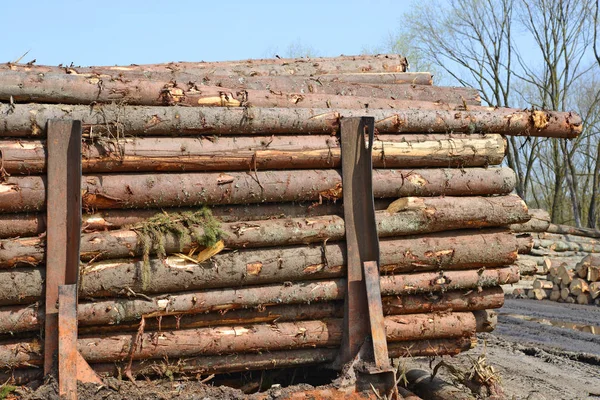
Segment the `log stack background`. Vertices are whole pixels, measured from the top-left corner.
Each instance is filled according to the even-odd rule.
[[[434,87],[430,73],[406,73],[406,60],[398,56],[364,56],[327,59],[271,60],[213,63],[176,63],[144,66],[75,68],[8,64],[0,67],[0,151],[2,155],[0,193],[0,368],[19,382],[39,376],[43,353],[40,331],[43,320],[45,206],[45,129],[48,118],[80,119],[83,123],[83,180],[84,223],[82,235],[79,322],[79,352],[101,374],[164,375],[175,373],[215,373],[328,363],[336,357],[342,331],[345,265],[344,229],[338,129],[340,118],[368,115],[376,118],[373,182],[381,247],[381,285],[390,353],[392,357],[455,354],[473,347],[478,331],[491,331],[496,323],[493,309],[503,306],[502,285],[519,281],[517,254],[531,249],[530,237],[513,235],[507,226],[530,220],[525,202],[513,194],[514,172],[501,166],[505,149],[503,134],[572,137],[581,131],[580,117],[572,114],[482,107],[475,89]]]
[[[551,224],[548,212],[534,209],[530,210],[531,220],[523,224],[516,224],[511,227],[519,236],[527,232],[533,237],[533,247],[528,255],[520,255],[517,263],[520,268],[522,279],[513,291],[510,285],[505,289],[520,297],[526,297],[540,300],[547,299],[562,302],[600,305],[600,287],[598,271],[600,264],[600,232],[586,228],[578,228],[565,225]]]

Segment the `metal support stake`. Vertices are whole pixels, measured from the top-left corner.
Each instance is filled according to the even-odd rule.
[[[356,375],[355,387],[359,390],[368,389],[372,387],[394,398],[398,397],[395,381],[395,373],[389,362],[382,309],[379,278],[379,245],[375,215],[372,181],[372,150],[374,139],[374,117],[361,117],[359,118],[345,118],[341,121],[342,178],[347,257],[347,286],[345,304],[344,329],[340,354],[336,363],[337,367],[350,364]],[[362,361],[360,370],[356,368],[358,360]]]
[[[49,374],[55,371],[58,346],[58,291],[60,285],[69,284],[77,284],[80,258],[81,204],[81,134],[82,130],[80,121],[50,120],[47,125],[47,145],[48,149],[47,166],[47,191],[46,198],[47,208],[46,267],[44,363],[44,374]]]
[[[58,330],[59,339],[58,344],[58,369],[59,373],[58,380],[61,400],[77,400],[77,334],[77,285],[72,284],[70,285],[60,285],[58,293],[59,299]]]
[[[77,381],[102,383],[77,350],[77,301],[80,255],[81,221],[81,139],[82,127],[80,121],[52,120],[47,123],[47,189],[46,198],[47,220],[46,251],[45,325],[44,334],[44,375],[58,373],[60,399],[77,400]]]

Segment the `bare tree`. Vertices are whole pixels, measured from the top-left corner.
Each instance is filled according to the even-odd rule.
[[[598,0],[452,0],[429,2],[425,5],[415,3],[412,12],[405,16],[404,36],[412,39],[413,51],[442,70],[457,83],[479,89],[483,101],[492,106],[531,107],[581,111],[586,125],[580,138],[570,142],[562,140],[508,137],[507,163],[517,174],[517,193],[530,203],[550,209],[554,222],[571,222],[580,227],[584,221],[591,226],[597,223],[598,183],[599,183],[597,154],[590,154],[591,149],[597,149],[598,135],[594,124],[599,94],[597,84],[586,91],[575,88],[583,83],[591,83],[600,62],[597,39],[598,33]],[[586,187],[594,186],[590,196]],[[515,40],[516,31],[521,40]],[[591,63],[592,52],[596,62]]]

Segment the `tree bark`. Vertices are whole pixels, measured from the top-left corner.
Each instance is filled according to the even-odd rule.
[[[377,230],[381,238],[457,230],[465,227],[474,228],[501,227],[528,217],[525,203],[517,196],[482,197],[402,198],[392,203],[387,210],[376,212]],[[345,226],[343,218],[335,215],[221,223],[222,239],[227,249],[240,249],[314,243],[343,240],[345,236]],[[81,242],[81,259],[85,261],[126,258],[145,255],[145,241],[152,240],[140,233],[141,225],[136,228],[83,234]],[[45,238],[20,238],[0,241],[0,268],[40,264],[45,258]],[[162,250],[164,254],[185,253],[201,245],[192,242],[192,237],[204,237],[205,232],[202,226],[194,225],[190,228],[190,239],[185,241],[178,232],[166,231],[163,236]],[[504,240],[501,249],[505,250],[517,244],[520,253],[530,250],[532,238],[515,236],[513,240]],[[147,255],[156,254],[157,248],[152,246]],[[176,214],[171,220],[178,220]],[[418,239],[413,238],[413,242],[418,243]],[[463,235],[470,235],[467,230]]]
[[[128,359],[140,360],[165,358],[172,359],[208,355],[263,352],[324,347],[335,347],[340,346],[343,322],[342,318],[321,320],[240,326],[195,329],[161,332],[158,338],[155,333],[143,333],[136,338],[130,334],[105,336],[79,337],[78,342],[78,350],[85,360],[91,363],[121,361]],[[424,340],[465,337],[470,337],[475,333],[476,321],[473,313],[415,314],[385,317],[386,339],[391,342],[400,342],[408,340]],[[42,362],[40,341],[12,341],[0,345],[0,368],[38,365]],[[39,346],[38,352],[34,351]]]
[[[553,251],[558,252],[575,252],[596,253],[600,253],[600,245],[578,242],[570,242],[550,240],[540,239],[535,239],[533,244],[534,248],[542,248]]]
[[[293,108],[396,109],[407,108],[410,101],[439,102],[474,105],[480,105],[480,97],[475,89],[460,87],[440,87],[428,85],[411,85],[350,83],[343,81],[303,81],[269,80],[269,88],[253,89],[262,85],[247,85],[234,78],[226,82],[221,81],[222,86],[213,86],[205,82],[201,83],[131,77],[132,78],[112,80],[94,76],[67,74],[41,74],[9,71],[0,71],[0,100],[27,103],[83,104],[88,105],[102,103],[121,103],[130,105],[161,106],[182,105],[196,107],[270,107]],[[222,83],[233,84],[227,87]]]
[[[533,237],[537,239],[542,240],[549,240],[558,242],[577,243],[582,243],[587,244],[596,245],[600,244],[600,240],[596,238],[592,238],[567,234],[560,234],[544,232],[545,233],[539,233]]]
[[[222,311],[279,304],[294,304],[314,302],[340,300],[344,298],[345,281],[341,279],[280,284],[234,289],[226,289],[153,296],[142,299],[116,299],[79,304],[78,317],[82,325],[96,325],[117,324],[138,320],[143,316],[151,317],[182,314],[201,313],[212,311]],[[438,272],[385,276],[381,277],[381,296],[394,296],[408,294],[493,287],[518,282],[519,274],[517,266],[495,269]]]
[[[258,323],[269,323],[343,317],[343,304],[340,300],[307,304],[274,305],[266,307],[231,310],[224,313],[216,312],[193,314],[184,314],[145,319],[145,331],[155,331],[184,329],[228,325],[248,325]],[[434,294],[409,294],[398,296],[388,296],[382,298],[383,310],[385,315],[428,313],[449,311],[462,312],[500,308],[504,302],[504,294],[500,287],[490,287],[479,291],[465,290],[442,292]],[[0,307],[0,334],[13,334],[38,330],[42,326],[44,319],[43,309],[34,304],[29,306],[8,306]],[[79,333],[83,335],[90,334],[100,334],[112,332],[136,332],[140,326],[138,322],[115,325],[95,326],[80,326]]]
[[[155,208],[225,204],[241,204],[271,202],[312,201],[327,199],[335,201],[342,198],[342,183],[340,170],[285,170],[276,171],[170,174],[141,174],[87,175],[82,177],[83,205],[85,209]],[[383,198],[413,196],[472,196],[510,193],[514,189],[515,179],[514,172],[507,168],[470,168],[465,170],[451,169],[375,170],[373,174],[373,190],[375,198]],[[24,212],[44,210],[46,199],[46,177],[28,176],[24,177],[8,177],[0,185],[0,211],[5,212]]]
[[[219,221],[226,222],[260,220],[286,218],[304,217],[308,218],[329,215],[343,215],[343,209],[341,203],[321,203],[307,202],[305,203],[273,203],[251,204],[233,207],[229,206],[217,206],[211,207],[211,212]],[[87,233],[92,232],[113,230],[140,225],[146,222],[146,220],[159,214],[195,213],[199,208],[160,208],[162,209],[112,210],[95,210],[89,214],[82,214],[82,232]],[[46,232],[46,217],[45,213],[4,214],[0,213],[0,239],[33,236]],[[391,200],[378,199],[375,203],[376,210],[386,210]]]
[[[405,72],[408,65],[406,58],[396,54],[382,54],[380,55],[368,55],[304,58],[253,59],[217,62],[174,62],[155,64],[120,66],[91,66],[87,67],[71,66],[67,67],[20,64],[9,63],[2,66],[1,70],[22,71],[38,73],[47,73],[51,72],[76,75],[81,74],[109,74],[115,79],[119,78],[124,79],[131,73],[147,76],[164,73],[174,75],[181,73],[194,74],[200,76],[211,74],[226,76],[232,75],[247,76],[259,76],[300,75],[305,76],[343,73],[386,72]]]
[[[229,355],[205,356],[175,360],[169,362],[148,360],[140,361],[134,361],[131,365],[131,369],[134,376],[167,376],[168,372],[176,374],[215,374],[300,366],[334,362],[339,349],[320,348],[316,349],[288,350],[254,354],[250,353]],[[450,339],[420,340],[389,343],[388,350],[390,357],[432,357],[444,355],[456,355],[464,351],[471,349],[476,341],[476,337],[462,337]],[[35,380],[43,379],[43,371],[38,368],[19,368],[8,373],[0,372],[0,381],[20,385]],[[119,376],[129,362],[119,363],[93,363],[91,366],[96,372],[102,376]]]
[[[550,217],[549,213],[545,210],[537,209],[530,209],[529,212],[532,218],[527,222],[520,224],[515,224],[511,226],[511,230],[515,232],[546,232],[550,225]]]
[[[251,171],[273,169],[306,169],[341,168],[341,152],[339,139],[329,136],[291,136],[263,137],[223,137],[216,140],[207,138],[130,138],[108,143],[83,144],[82,167],[84,173],[114,172],[185,171]],[[380,135],[374,143],[372,161],[375,168],[462,167],[478,167],[501,164],[504,156],[505,140],[499,135],[472,136],[461,138],[449,137],[428,141],[415,140],[403,141],[396,135]],[[39,140],[2,140],[0,144],[0,151],[3,170],[9,174],[29,175],[46,173],[46,142]]]
[[[134,293],[165,293],[189,290],[236,287],[262,284],[336,278],[345,276],[346,254],[346,245],[342,242],[323,246],[309,247],[302,246],[239,251],[217,254],[208,261],[197,263],[178,256],[161,259],[151,259],[147,262],[126,259],[92,263],[82,268],[79,296],[83,298],[94,298],[110,296],[130,296]],[[429,271],[471,269],[483,267],[493,268],[511,264],[517,259],[517,244],[514,237],[508,233],[489,231],[482,231],[475,234],[469,231],[455,231],[447,233],[385,240],[380,242],[381,272],[387,274]],[[42,268],[17,268],[0,272],[0,304],[28,304],[34,297],[41,296],[45,272]]]
[[[4,116],[0,131],[0,136],[15,137],[44,137],[46,122],[50,119],[66,117],[83,121],[85,136],[102,136],[110,138],[129,136],[173,136],[228,135],[329,134],[339,132],[339,120],[344,117],[361,116],[372,116],[376,119],[375,127],[380,133],[421,132],[497,133],[506,135],[556,137],[572,138],[578,136],[582,129],[581,119],[577,114],[548,111],[526,111],[515,109],[498,109],[488,108],[484,111],[422,110],[418,109],[388,110],[375,109],[361,110],[321,109],[299,108],[295,109],[246,107],[176,107],[101,105],[90,106],[78,105],[1,104],[0,114]]]
[[[571,226],[566,225],[562,225],[550,224],[546,232],[561,234],[565,234],[595,238],[600,238],[600,231],[598,230],[586,228],[578,228]]]

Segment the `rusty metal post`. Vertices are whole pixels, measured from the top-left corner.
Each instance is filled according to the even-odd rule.
[[[372,178],[372,151],[374,139],[374,117],[369,117],[341,119],[342,180],[347,256],[347,288],[345,301],[344,328],[340,354],[334,366],[351,364],[349,376],[353,376],[355,389],[359,391],[372,389],[392,399],[398,399],[395,373],[389,362],[381,298],[379,264],[379,244],[375,214]]]
[[[374,201],[372,187],[372,160],[371,155],[373,143],[374,118],[370,117],[341,119],[342,175],[344,213],[347,254],[347,295],[345,301],[345,325],[339,362],[343,365],[353,360],[357,355],[365,339],[370,333],[366,288],[363,273],[363,261],[379,261],[379,244],[375,221]]]
[[[62,400],[77,400],[78,353],[77,348],[77,284],[71,284],[69,285],[60,285],[58,289],[59,304],[58,317],[58,371],[59,395]]]
[[[81,137],[82,127],[80,121],[50,120],[47,125],[48,166],[47,175],[47,192],[46,196],[47,208],[46,269],[44,350],[44,373],[49,374],[55,371],[56,364],[56,356],[58,348],[58,291],[60,285],[69,284],[78,284],[81,218]]]

